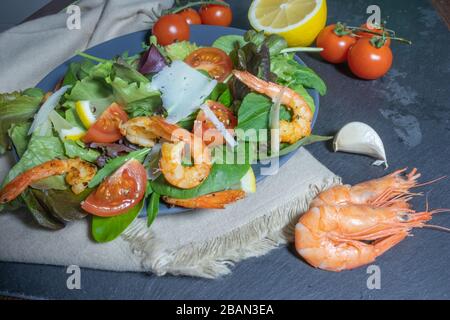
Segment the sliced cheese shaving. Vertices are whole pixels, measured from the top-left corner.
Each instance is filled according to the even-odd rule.
[[[224,125],[217,117],[207,104],[203,104],[200,108],[205,114],[205,115],[213,124],[216,128],[222,135],[225,139],[228,145],[233,148],[238,145],[236,141],[235,141],[233,137],[225,127]]]
[[[177,60],[170,65],[166,67],[153,77],[151,84],[152,88],[160,91],[163,104],[168,113],[167,121],[171,123],[175,123],[185,118],[196,110],[210,94],[218,82],[211,79],[185,63]]]

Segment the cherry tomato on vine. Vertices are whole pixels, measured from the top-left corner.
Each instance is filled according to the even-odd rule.
[[[181,16],[185,19],[188,24],[200,24],[202,23],[201,18],[199,14],[196,10],[191,8],[187,8],[178,13]]]
[[[324,28],[319,34],[317,38],[316,43],[317,47],[323,48],[323,51],[319,52],[322,58],[331,63],[341,63],[346,61],[349,48],[356,43],[357,39],[349,34],[343,34],[344,31],[337,29],[335,23]],[[341,35],[338,33],[342,33]]]
[[[372,43],[371,39],[367,38],[360,38],[354,46],[351,47],[348,53],[348,64],[352,72],[357,76],[363,79],[371,80],[378,79],[388,72],[392,65],[393,57],[392,52],[389,46],[385,44],[378,48]]]
[[[224,5],[208,4],[210,5],[205,5],[200,8],[199,12],[201,17],[202,23],[208,25],[229,26],[232,21],[232,12],[230,7]]]
[[[204,47],[196,50],[186,57],[184,61],[192,67],[196,69],[204,70],[207,72],[218,81],[221,82],[225,80],[230,74],[233,68],[233,64],[229,56],[222,50],[217,48],[209,47]]]
[[[369,28],[368,24],[366,23],[360,26],[361,28],[370,30],[377,33],[377,34],[381,35],[383,34],[383,30],[380,28],[373,27],[373,29]],[[372,38],[375,35],[370,33],[362,31],[357,31],[356,34],[362,37]],[[386,41],[386,45],[389,46],[390,46],[391,42],[391,39],[387,38]]]
[[[180,41],[189,40],[190,33],[189,30],[189,26],[184,17],[180,15],[176,14],[169,14],[163,16],[159,18],[153,27],[153,35],[155,35],[160,45],[168,45],[176,41]]]

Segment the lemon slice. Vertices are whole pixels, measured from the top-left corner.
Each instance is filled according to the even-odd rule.
[[[241,178],[240,183],[241,184],[240,189],[246,192],[247,193],[252,193],[256,192],[256,179],[253,171],[251,167],[246,174]]]
[[[327,12],[326,0],[254,0],[251,5],[249,11],[248,16],[250,23],[254,29],[270,34],[277,34],[285,38],[289,46],[307,46],[311,45],[319,33],[324,27],[326,22]]]
[[[88,101],[77,101],[75,104],[75,108],[78,115],[80,119],[84,126],[88,129],[96,120],[96,118],[90,106],[90,102]]]
[[[49,118],[52,123],[55,130],[59,135],[62,141],[63,140],[67,139],[72,140],[79,140],[85,133],[85,131],[80,128],[75,126],[70,123],[56,112],[57,111],[53,111],[49,114]]]
[[[77,127],[73,127],[69,129],[61,129],[60,131],[60,135],[62,139],[73,140],[78,140],[84,136],[85,132],[85,131]]]

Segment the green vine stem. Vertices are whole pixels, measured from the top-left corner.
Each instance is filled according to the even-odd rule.
[[[170,13],[174,14],[182,11],[188,8],[195,6],[201,5],[212,4],[224,6],[229,7],[229,3],[228,5],[226,2],[214,0],[202,0],[204,1],[200,1],[188,2],[187,4],[177,7],[170,9],[164,12],[165,14]]]
[[[292,48],[288,48],[281,50],[281,53],[301,52],[319,52],[323,51],[323,48],[313,47],[290,47]]]
[[[80,51],[76,51],[75,54],[79,56],[83,57],[87,59],[101,63],[107,62],[109,60],[93,56],[86,53]]]
[[[372,34],[378,36],[384,36],[385,38],[401,42],[411,45],[412,43],[412,41],[402,38],[394,36],[390,36],[389,34],[390,33],[385,30],[382,31],[385,31],[381,34],[378,32],[368,29],[359,27],[351,27],[347,26],[347,28],[353,31],[353,32],[364,32]],[[354,34],[354,36],[361,37],[361,36],[355,33]]]

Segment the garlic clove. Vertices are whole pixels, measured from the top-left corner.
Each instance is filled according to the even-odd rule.
[[[342,127],[336,135],[333,142],[333,147],[335,152],[339,151],[366,155],[378,159],[371,165],[379,166],[384,164],[387,169],[388,165],[384,147],[382,140],[374,129],[365,123],[359,122],[351,122]]]

